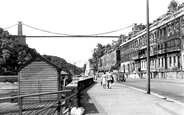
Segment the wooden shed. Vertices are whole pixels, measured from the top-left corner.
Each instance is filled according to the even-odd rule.
[[[61,69],[57,66],[48,60],[44,58],[39,54],[38,54],[26,63],[21,66],[18,71],[18,81],[19,85],[18,90],[19,95],[26,95],[38,93],[43,93],[56,91],[60,91],[62,86],[61,85],[61,81],[62,77],[60,77],[61,71]],[[57,97],[56,93],[52,95],[48,95],[35,97],[28,97],[24,99],[23,98],[23,102],[41,101],[50,100],[55,100]]]

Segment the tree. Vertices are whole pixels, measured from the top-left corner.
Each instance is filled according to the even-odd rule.
[[[96,56],[97,59],[98,57],[98,59],[104,55],[104,46],[102,44],[98,43],[97,46],[97,48],[95,48],[94,52]]]
[[[177,11],[178,7],[178,2],[177,2],[174,0],[172,0],[169,5],[168,7],[168,11],[169,13],[173,13],[173,12]]]
[[[13,36],[8,33],[10,32],[3,30],[1,27],[0,29],[0,73],[1,75],[8,74],[17,74],[17,68],[21,66],[24,63],[29,60],[36,54],[37,54],[36,50],[30,48],[26,45],[22,45],[17,43],[17,39],[19,38],[14,38]]]
[[[91,58],[88,60],[90,64],[91,66],[93,63],[93,59]]]
[[[97,47],[98,49],[102,49],[103,47],[103,45],[99,43],[98,42]]]
[[[119,37],[117,43],[118,48],[122,43],[124,41],[120,38],[122,37]]]
[[[79,74],[83,72],[83,69],[76,66],[67,62],[65,59],[55,56],[47,55],[43,55],[43,57],[47,59],[59,67],[63,70],[71,74],[70,70],[71,70],[75,73],[73,74]]]
[[[178,5],[178,10],[184,7],[184,2]]]

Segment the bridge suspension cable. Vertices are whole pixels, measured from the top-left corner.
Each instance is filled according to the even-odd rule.
[[[19,25],[17,24],[19,23],[15,24],[11,26],[4,28],[2,29],[6,30],[13,27]]]
[[[134,25],[130,25],[126,27],[119,29],[111,31],[94,34],[82,35],[71,34],[59,33],[45,30],[34,27],[26,24],[22,23],[23,25],[28,27],[34,29],[48,33],[59,35],[66,36],[79,36],[80,37],[85,36],[83,37],[90,36],[97,36],[107,34],[116,32],[129,28],[133,26]]]
[[[129,26],[119,29],[111,31],[101,33],[95,34],[90,34],[90,36],[95,36],[107,34],[116,32],[129,28],[133,26],[134,25],[129,25]]]

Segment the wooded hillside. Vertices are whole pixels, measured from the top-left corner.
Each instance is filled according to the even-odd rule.
[[[33,56],[37,54],[37,51],[34,49],[28,47],[28,45],[23,45],[19,44],[18,39],[20,38],[16,38],[9,34],[9,32],[0,28],[0,74],[3,75],[8,75],[17,74],[17,68],[27,61],[31,59]]]

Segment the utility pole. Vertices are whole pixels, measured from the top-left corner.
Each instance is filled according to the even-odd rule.
[[[147,76],[148,80],[147,87],[147,94],[150,94],[150,46],[149,33],[149,0],[147,0]]]

